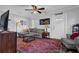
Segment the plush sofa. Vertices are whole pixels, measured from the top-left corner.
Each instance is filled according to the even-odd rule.
[[[30,27],[28,31],[23,31],[19,33],[18,32],[18,36],[20,36],[21,38],[22,35],[26,36],[30,35],[35,37],[42,38],[42,33],[46,30],[43,29],[31,28]]]
[[[31,28],[29,32],[29,34],[34,34],[36,36],[34,37],[42,38],[42,33],[46,31],[43,29]]]

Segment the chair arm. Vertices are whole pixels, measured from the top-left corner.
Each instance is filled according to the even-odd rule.
[[[62,39],[61,39],[63,43],[65,43],[71,45],[71,44],[74,45],[75,43],[75,41],[73,40],[68,39],[64,38]]]

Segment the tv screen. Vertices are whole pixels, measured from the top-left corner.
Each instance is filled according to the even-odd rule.
[[[8,22],[9,14],[9,10],[7,11],[3,14],[1,16],[0,23],[0,27],[4,28],[3,29],[3,31],[7,31],[8,29]]]
[[[44,19],[40,19],[40,25],[45,25],[45,24],[49,25],[50,23],[50,18],[46,18]]]

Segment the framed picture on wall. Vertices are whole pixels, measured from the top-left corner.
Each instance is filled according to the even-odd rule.
[[[50,18],[46,18],[44,19],[40,19],[40,23],[39,21],[40,25],[46,25],[44,24],[49,25],[50,23]]]
[[[79,32],[79,24],[75,24],[77,25],[73,25],[73,29],[72,32]]]

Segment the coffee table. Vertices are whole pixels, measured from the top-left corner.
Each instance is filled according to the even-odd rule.
[[[23,41],[29,42],[35,40],[35,37],[36,33],[31,33],[23,35]]]

